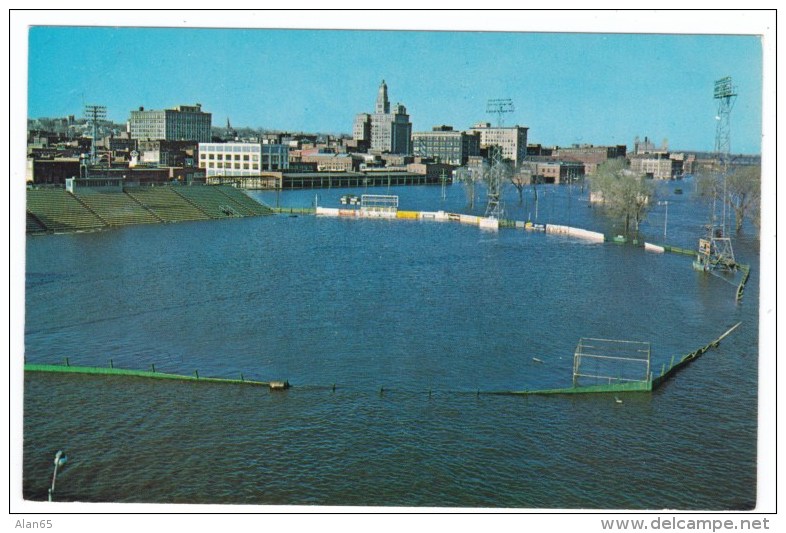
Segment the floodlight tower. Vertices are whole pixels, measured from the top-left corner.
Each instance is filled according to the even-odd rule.
[[[505,172],[501,146],[494,145],[488,146],[490,164],[487,170],[487,185],[488,189],[487,194],[488,200],[485,217],[500,220],[504,212],[504,207],[501,199],[503,184],[504,186]]]
[[[721,230],[724,237],[727,235],[726,206],[726,193],[725,188],[730,156],[731,129],[730,124],[730,117],[733,106],[737,96],[736,87],[733,86],[731,76],[727,76],[714,82],[714,98],[718,103],[718,110],[715,118],[717,122],[716,127],[715,150],[722,175],[724,188],[723,193],[722,216]]]
[[[722,216],[721,223],[717,223],[715,208],[713,204],[712,221],[708,228],[709,234],[707,238],[699,240],[699,252],[693,266],[698,270],[711,271],[716,270],[730,272],[738,269],[731,241],[728,235],[726,216],[726,179],[728,168],[730,149],[730,116],[737,94],[730,75],[715,81],[713,95],[718,104],[715,144],[715,150],[723,180]]]
[[[733,86],[731,77],[727,76],[715,81],[714,86],[714,99],[718,101],[718,109],[716,117],[717,124],[716,127],[715,150],[721,164],[721,167],[724,173],[726,172],[729,158],[731,137],[730,117],[733,106],[737,96],[736,87]]]
[[[722,269],[731,270],[735,264],[735,260],[732,245],[728,235],[726,215],[726,182],[730,157],[731,132],[730,119],[732,109],[737,96],[737,92],[729,75],[714,82],[714,98],[718,103],[715,148],[720,164],[723,177],[722,215],[720,233],[714,228],[713,240],[712,244],[717,256],[718,263]]]
[[[501,219],[504,211],[501,196],[505,178],[505,172],[502,151],[501,147],[496,145],[488,145],[489,157],[489,166],[487,179],[488,191],[488,201],[485,216],[489,218]],[[503,118],[505,114],[514,112],[515,110],[512,99],[508,98],[501,99],[489,99],[487,102],[487,114],[496,114],[498,118],[497,122],[498,128],[502,128],[504,123]]]
[[[106,107],[98,105],[85,105],[85,117],[88,121],[92,122],[93,136],[91,144],[91,154],[90,161],[91,165],[95,165],[97,163],[96,150],[96,145],[98,134],[98,126],[99,120],[104,120],[106,117]]]
[[[487,114],[496,114],[498,118],[498,127],[503,127],[503,120],[504,114],[511,113],[515,111],[512,99],[507,98],[505,99],[489,99],[487,102]]]

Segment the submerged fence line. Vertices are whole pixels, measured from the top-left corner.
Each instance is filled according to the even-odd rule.
[[[513,391],[508,394],[528,395],[571,394],[604,393],[635,392],[649,392],[660,386],[682,369],[712,348],[717,347],[723,339],[732,333],[742,322],[738,322],[719,337],[700,348],[682,357],[675,364],[675,357],[672,357],[668,368],[663,364],[660,375],[653,377],[650,372],[646,380],[631,382],[613,382],[584,386],[576,386],[558,389],[547,389],[527,391]]]
[[[750,274],[750,265],[739,265],[740,270],[744,273],[741,281],[737,288],[736,297],[737,301],[741,300],[744,293],[745,286],[749,278]]]
[[[516,395],[520,396],[535,395],[550,395],[637,392],[649,392],[660,386],[679,371],[711,349],[717,347],[723,339],[732,333],[742,322],[738,322],[719,337],[700,348],[680,358],[676,363],[673,356],[667,370],[665,363],[662,367],[660,375],[653,377],[651,372],[647,380],[578,386],[564,388],[515,391],[503,391],[461,390],[427,389],[429,399],[435,393],[469,395]],[[149,371],[116,368],[110,363],[110,367],[72,366],[67,357],[62,365],[42,364],[24,364],[24,372],[44,372],[101,375],[113,375],[133,377],[214,383],[266,386],[273,390],[290,389],[289,381],[264,381],[246,380],[242,373],[240,379],[207,377],[200,377],[197,370],[193,375],[184,375],[156,372],[153,364]],[[344,385],[338,386],[334,383],[330,385],[300,385],[302,389],[338,390],[351,388]],[[388,388],[381,386],[378,391],[379,396],[395,392],[407,392],[415,394],[414,390],[394,388]],[[425,394],[426,390],[419,393]]]
[[[77,374],[121,376],[184,381],[193,381],[209,383],[237,384],[259,386],[266,386],[272,389],[285,388],[289,387],[288,381],[267,381],[249,380],[241,373],[239,378],[229,378],[200,376],[197,369],[192,375],[176,374],[156,371],[155,365],[151,365],[151,370],[141,370],[116,368],[111,361],[108,367],[70,365],[70,359],[65,357],[64,364],[59,365],[53,364],[37,364],[25,363],[24,368],[25,372],[43,372]]]

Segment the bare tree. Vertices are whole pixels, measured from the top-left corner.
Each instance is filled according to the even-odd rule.
[[[649,208],[654,198],[654,185],[643,176],[633,173],[625,167],[624,161],[616,160],[609,160],[599,166],[596,173],[592,178],[590,184],[593,197],[600,202],[604,211],[610,216],[624,221],[624,232],[626,236],[630,236],[632,230],[637,233],[641,222],[645,219]]]
[[[456,179],[464,185],[464,186],[467,197],[467,202],[470,209],[474,209],[476,193],[476,184],[481,177],[482,171],[476,168],[464,167],[456,169]]]
[[[506,183],[513,181],[513,172],[510,164],[506,161],[500,161],[492,164],[484,164],[483,180],[489,191],[495,190],[501,195]]]
[[[761,200],[761,166],[747,166],[745,167],[738,167],[726,178],[726,199],[729,205],[735,214],[735,228],[736,232],[740,232],[745,218],[753,211],[755,223]]]
[[[746,217],[752,215],[754,223],[758,224],[761,195],[761,166],[740,166],[732,168],[731,172],[725,175],[719,172],[702,174],[697,179],[697,191],[700,197],[719,202],[725,202],[735,215],[735,228],[736,232],[740,231]]]
[[[511,183],[516,189],[518,193],[519,205],[523,205],[523,194],[525,186],[533,183],[533,177],[534,173],[527,162],[521,164],[516,172],[511,172],[509,178]]]

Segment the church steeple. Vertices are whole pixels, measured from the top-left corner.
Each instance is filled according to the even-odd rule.
[[[383,79],[378,91],[378,96],[377,96],[375,113],[380,114],[386,114],[390,113],[390,104],[388,98],[387,89],[387,85]]]

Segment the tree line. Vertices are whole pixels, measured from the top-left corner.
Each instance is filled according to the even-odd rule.
[[[657,203],[655,181],[643,174],[634,172],[629,168],[624,158],[608,160],[598,166],[594,175],[587,177],[590,185],[590,201],[608,217],[621,222],[625,237],[637,238],[641,223],[645,220],[650,209]],[[703,172],[696,177],[696,189],[699,196],[722,207],[724,201],[734,217],[736,233],[741,231],[745,219],[749,219],[760,228],[761,180],[761,166],[732,166],[728,172]],[[510,160],[493,164],[486,162],[474,169],[463,167],[456,171],[456,180],[465,186],[469,207],[473,209],[476,201],[476,184],[483,183],[488,187],[493,182],[515,186],[521,205],[523,198],[523,189],[528,185],[532,188],[537,202],[537,182],[533,179],[522,179],[522,168],[514,169]]]
[[[597,172],[590,180],[592,194],[609,216],[623,221],[625,235],[630,236],[638,233],[639,224],[646,218],[648,211],[656,201],[654,182],[643,175],[632,172],[627,168],[624,160],[609,160],[599,166]],[[746,218],[751,218],[756,227],[760,227],[761,173],[761,166],[735,166],[727,172],[706,172],[697,176],[697,194],[702,198],[713,201],[722,208],[724,202],[734,216],[736,232],[740,232]]]

